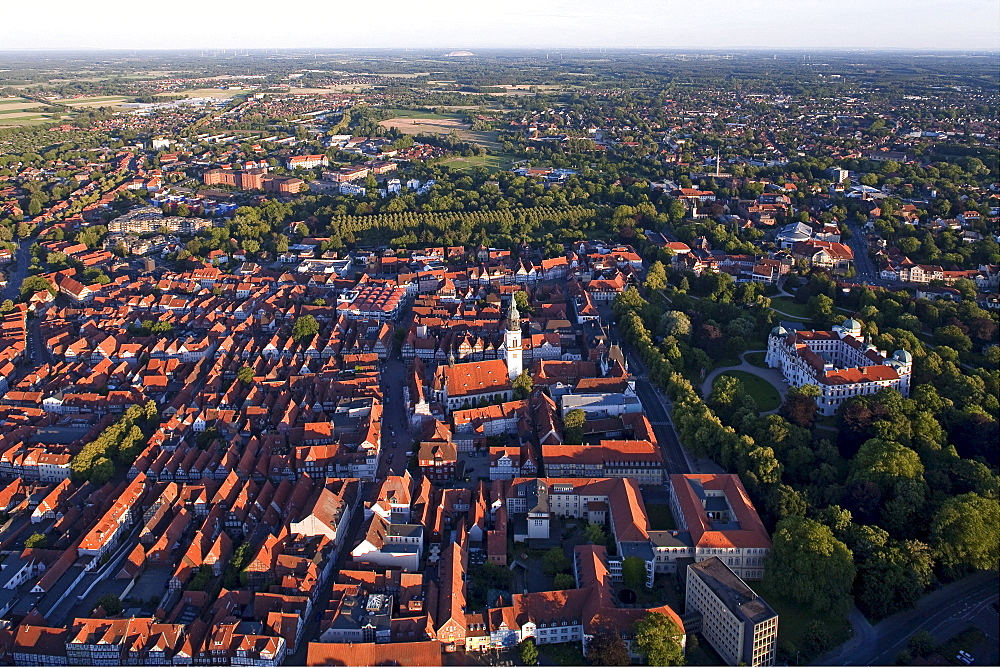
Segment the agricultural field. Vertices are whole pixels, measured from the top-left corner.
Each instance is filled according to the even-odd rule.
[[[96,97],[85,97],[66,99],[52,100],[53,102],[74,108],[101,107],[115,106],[129,100],[129,98],[122,96],[98,96]]]
[[[0,127],[7,127],[33,125],[49,122],[60,119],[63,115],[57,110],[49,107],[39,102],[19,97],[0,98]]]
[[[252,92],[252,89],[232,89],[210,88],[195,89],[179,91],[173,91],[157,94],[157,97],[166,97],[179,95],[183,95],[188,98],[203,98],[207,97],[228,99],[240,95]]]

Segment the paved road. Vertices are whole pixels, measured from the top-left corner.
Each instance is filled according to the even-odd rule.
[[[940,644],[970,626],[980,627],[991,639],[991,656],[977,656],[977,665],[995,665],[997,660],[997,614],[989,605],[997,601],[1000,582],[996,573],[982,572],[950,584],[922,598],[915,608],[898,613],[871,627],[858,613],[851,618],[854,637],[845,644],[821,657],[814,665],[892,665],[897,653],[906,647],[906,641],[915,632],[922,629],[929,631]]]
[[[879,282],[879,274],[876,270],[868,254],[868,244],[859,225],[853,223],[848,225],[852,235],[846,242],[852,250],[854,255],[854,264],[856,271],[856,280],[876,284]]]
[[[30,262],[30,247],[36,240],[35,236],[21,241],[18,249],[15,255],[16,263],[7,273],[7,285],[0,297],[0,301],[7,299],[16,300],[20,293],[20,287],[22,282],[27,275]]]

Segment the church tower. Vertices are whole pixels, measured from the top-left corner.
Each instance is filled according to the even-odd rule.
[[[505,342],[506,362],[509,378],[512,380],[522,373],[522,349],[520,315],[516,305],[516,301],[512,294],[507,320],[507,327],[505,333]]]

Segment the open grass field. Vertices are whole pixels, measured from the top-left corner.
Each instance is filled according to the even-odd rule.
[[[761,368],[768,368],[765,361],[766,357],[766,353],[762,352],[747,353],[744,358],[751,365]]]
[[[726,376],[730,376],[740,380],[744,388],[756,401],[761,411],[769,411],[778,408],[781,404],[781,396],[776,388],[766,379],[744,371],[735,370],[721,373],[716,379]]]
[[[512,160],[512,156],[488,154],[487,155],[466,157],[462,156],[453,156],[445,159],[438,163],[454,169],[463,170],[468,170],[477,167],[484,167],[491,172],[501,171],[510,167]]]

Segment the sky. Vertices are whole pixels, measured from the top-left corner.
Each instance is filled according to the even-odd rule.
[[[4,3],[0,49],[48,49],[365,48],[438,48],[442,49],[608,47],[736,49],[749,47],[811,49],[846,48],[882,48],[928,50],[992,50],[1000,48],[1000,0],[544,0],[535,3],[488,0],[306,0],[222,2],[207,0],[174,0],[164,3],[144,3],[131,0],[18,0]]]

